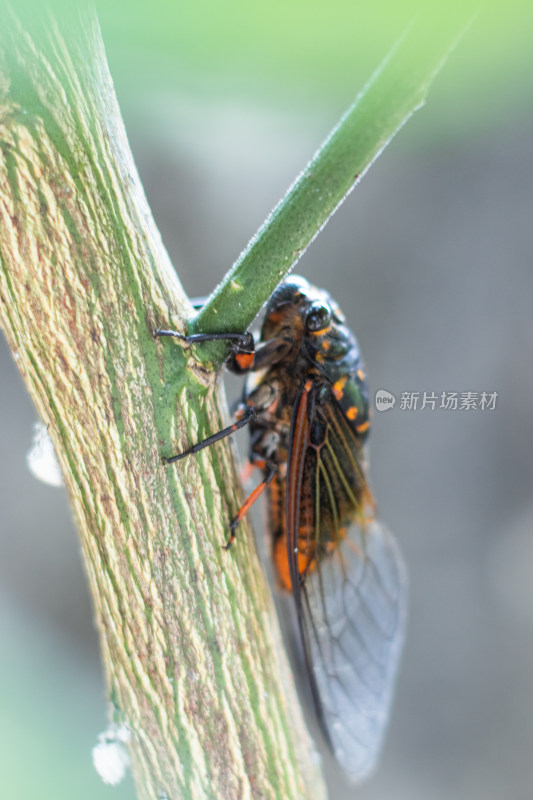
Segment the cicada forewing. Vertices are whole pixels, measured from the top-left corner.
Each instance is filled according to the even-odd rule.
[[[287,483],[287,552],[304,656],[316,707],[324,732],[336,757],[353,781],[361,780],[371,772],[378,757],[389,714],[396,672],[403,639],[406,604],[406,578],[402,559],[393,536],[370,515],[366,519],[363,507],[368,492],[362,464],[362,449],[333,398],[319,399],[319,389],[308,385],[299,396],[293,412]]]

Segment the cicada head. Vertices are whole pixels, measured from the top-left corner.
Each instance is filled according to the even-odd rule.
[[[312,285],[302,276],[293,275],[282,284],[278,288],[273,294],[266,308],[265,317],[261,333],[261,340],[265,341],[278,337],[291,336],[295,344],[306,338],[327,333],[333,325],[344,324],[344,318],[336,303],[327,292]]]

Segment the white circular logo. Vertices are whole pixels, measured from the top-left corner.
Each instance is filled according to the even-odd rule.
[[[390,410],[394,407],[396,400],[395,396],[391,393],[383,389],[381,389],[376,391],[375,398],[375,406],[378,411],[386,411]]]

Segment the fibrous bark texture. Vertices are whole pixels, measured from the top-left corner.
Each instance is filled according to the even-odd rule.
[[[90,12],[55,17],[46,11],[24,20],[3,4],[0,37],[0,320],[22,375],[53,440],[78,525],[115,722],[126,724],[131,732],[130,753],[139,798],[319,798],[324,790],[310,758],[314,750],[304,727],[282,647],[273,608],[249,530],[243,525],[232,552],[223,552],[228,520],[235,514],[237,477],[229,443],[222,442],[173,466],[163,467],[161,456],[178,452],[227,423],[219,409],[215,374],[195,363],[191,349],[173,340],[156,340],[152,332],[161,326],[182,329],[191,310],[154,226],[130,153],[106,65],[97,22]]]

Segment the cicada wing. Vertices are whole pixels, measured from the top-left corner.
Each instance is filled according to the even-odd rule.
[[[322,726],[337,759],[354,781],[361,780],[371,772],[378,757],[387,722],[404,631],[406,608],[406,575],[399,549],[392,535],[378,521],[370,520],[363,525],[354,524],[345,532],[346,519],[365,518],[359,504],[366,495],[366,481],[362,464],[362,451],[336,407],[323,402],[319,412],[318,388],[306,386],[295,402],[291,426],[287,487],[287,544],[292,586],[304,654],[314,700]],[[316,557],[302,575],[300,565],[302,534],[306,534],[308,547],[316,549]],[[326,432],[320,430],[320,420],[329,419]],[[316,445],[321,433],[323,442]]]
[[[377,760],[388,720],[394,684],[404,633],[406,606],[406,577],[402,559],[393,536],[378,522],[370,522],[363,529],[355,525],[341,544],[323,558],[301,585],[299,619],[303,646],[319,716],[336,758],[354,781],[364,779],[372,770]]]

